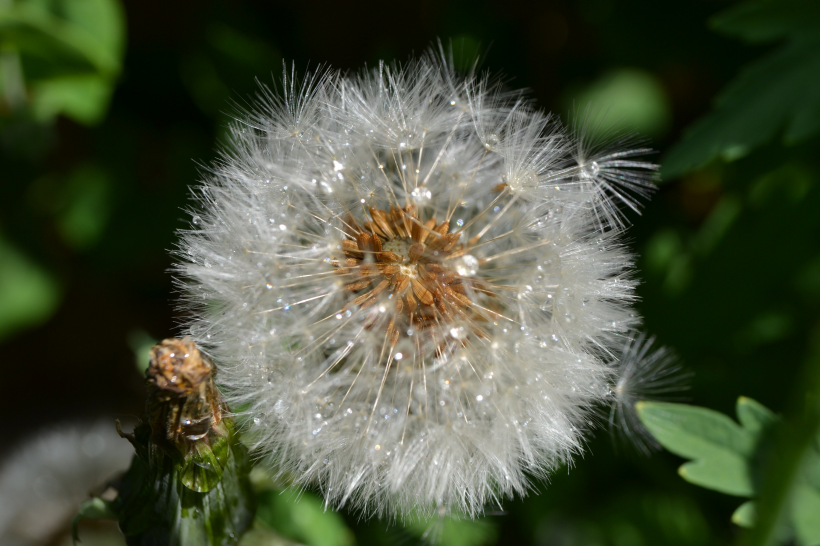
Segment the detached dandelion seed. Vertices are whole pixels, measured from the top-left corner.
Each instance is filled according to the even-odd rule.
[[[618,360],[612,364],[616,370],[617,379],[612,388],[613,394],[609,417],[609,424],[615,438],[620,438],[631,444],[639,451],[647,455],[661,447],[641,422],[635,409],[635,404],[643,400],[669,399],[671,395],[687,389],[691,374],[685,370],[673,353],[665,347],[656,347],[654,336],[648,337],[643,333],[639,333],[627,339]]]
[[[530,477],[542,477],[580,451],[592,406],[607,398],[614,369],[606,361],[635,323],[631,257],[618,240],[624,224],[614,215],[613,188],[617,180],[645,180],[655,165],[623,159],[633,154],[607,149],[599,158],[589,146],[579,164],[578,145],[558,123],[517,94],[503,92],[493,80],[473,74],[457,76],[446,53],[430,54],[422,59],[347,76],[336,72],[315,73],[300,83],[286,71],[283,95],[265,91],[257,108],[234,124],[232,145],[196,192],[198,223],[181,234],[178,269],[193,338],[220,362],[220,384],[231,407],[246,407],[255,448],[275,470],[295,477],[299,484],[319,487],[329,504],[392,517],[453,511],[475,517],[487,505],[527,491]]]

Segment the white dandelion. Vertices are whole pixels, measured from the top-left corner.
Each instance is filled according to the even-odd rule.
[[[230,405],[248,415],[254,447],[272,468],[322,492],[328,504],[391,517],[454,511],[474,517],[487,505],[527,491],[531,479],[543,477],[581,451],[593,406],[608,397],[613,370],[608,357],[638,319],[630,305],[634,298],[631,256],[619,241],[623,223],[612,221],[619,181],[647,180],[652,164],[622,160],[629,152],[578,155],[579,147],[557,121],[483,76],[457,76],[447,55],[430,55],[403,65],[383,66],[353,76],[327,71],[299,82],[286,72],[283,94],[265,93],[261,105],[234,125],[232,145],[195,192],[198,202],[190,229],[181,233],[179,275],[193,338],[221,365],[218,380]]]

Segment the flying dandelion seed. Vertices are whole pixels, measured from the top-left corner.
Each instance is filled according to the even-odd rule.
[[[658,400],[669,399],[687,388],[691,373],[685,370],[676,357],[668,348],[655,346],[655,336],[648,337],[643,333],[639,333],[627,339],[617,361],[613,362],[617,378],[612,388],[613,394],[609,417],[609,424],[614,438],[619,438],[634,446],[637,450],[647,455],[661,447],[641,422],[635,409],[635,403],[644,400]]]
[[[580,145],[554,119],[486,77],[456,75],[447,54],[430,54],[422,59],[349,76],[334,72],[315,73],[300,83],[286,72],[283,95],[266,92],[257,108],[234,125],[232,145],[195,193],[199,204],[178,248],[185,307],[194,314],[189,332],[220,364],[219,382],[231,407],[246,408],[255,448],[276,471],[294,476],[299,484],[319,487],[329,504],[392,517],[446,510],[476,516],[487,505],[527,491],[529,479],[543,477],[581,450],[588,415],[595,404],[607,398],[613,370],[607,358],[638,319],[629,305],[634,300],[631,257],[618,240],[624,224],[614,214],[621,188],[646,190],[656,166],[635,160],[632,153]]]

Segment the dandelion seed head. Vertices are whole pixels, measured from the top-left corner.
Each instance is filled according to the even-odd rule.
[[[295,477],[298,484],[320,487],[329,504],[392,517],[443,510],[475,516],[487,505],[529,490],[529,479],[542,477],[580,451],[592,406],[607,398],[613,368],[602,355],[611,353],[634,324],[632,258],[619,241],[623,224],[601,211],[617,208],[593,179],[580,183],[586,166],[576,161],[578,146],[556,120],[484,77],[455,74],[449,56],[438,53],[401,65],[384,66],[352,76],[334,72],[316,73],[299,82],[286,72],[283,93],[265,92],[263,102],[235,124],[231,151],[225,151],[196,192],[196,227],[181,233],[177,270],[191,319],[188,333],[220,363],[218,381],[232,407],[247,407],[253,445],[275,470]],[[599,168],[617,169],[604,158]]]

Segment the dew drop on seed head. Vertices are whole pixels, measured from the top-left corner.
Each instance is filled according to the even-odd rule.
[[[453,262],[453,266],[457,274],[463,277],[471,277],[477,274],[479,263],[478,259],[471,255],[467,254],[455,259]]]
[[[534,170],[526,170],[513,177],[508,177],[507,183],[512,191],[517,192],[521,191],[532,190],[537,187],[539,182],[538,175]]]
[[[590,162],[590,163],[583,165],[581,170],[582,174],[585,178],[593,178],[599,174],[600,170],[600,165],[595,161]]]

